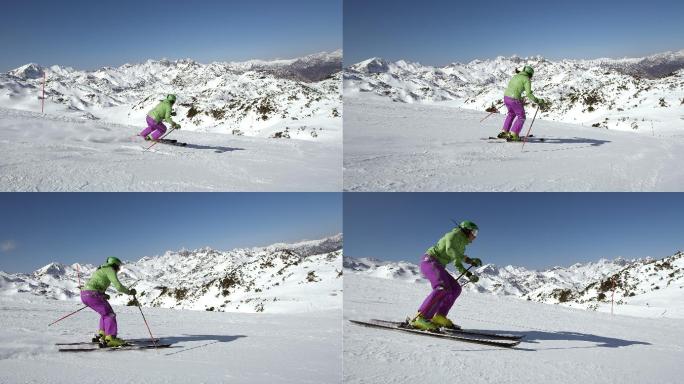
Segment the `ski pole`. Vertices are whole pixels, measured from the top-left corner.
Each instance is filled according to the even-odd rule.
[[[473,265],[469,265],[471,266],[467,268],[466,271],[465,271],[460,275],[456,278],[456,282],[457,281],[465,274],[473,267]]]
[[[61,318],[49,324],[48,326],[50,326],[72,315],[86,308],[87,308],[87,306],[83,306],[83,307]]]
[[[156,350],[157,348],[157,346],[156,341],[153,336],[150,329],[142,310],[139,302],[136,296],[134,296],[134,300],[136,301],[136,304],[139,309],[145,324],[147,328],[150,335],[152,341],[155,347]]]
[[[176,129],[174,128],[170,128],[168,132],[163,135],[157,140],[152,144],[145,149],[144,151],[146,151],[150,149],[152,147],[158,143],[166,137],[173,131]]]
[[[529,127],[526,135],[523,139],[523,142],[521,152],[524,150],[524,146],[526,142],[526,140],[529,135],[534,122],[536,118],[537,113],[539,109],[539,106],[537,106],[533,119]]]

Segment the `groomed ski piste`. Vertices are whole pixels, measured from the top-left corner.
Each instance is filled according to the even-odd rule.
[[[0,190],[12,192],[35,191],[67,192],[86,191],[337,191],[342,187],[342,155],[339,142],[331,141],[292,140],[230,135],[221,133],[174,131],[168,137],[188,144],[184,147],[159,144],[146,151],[150,143],[137,136],[144,126],[114,124],[98,120],[89,120],[57,114],[44,114],[0,107]]]
[[[684,357],[684,328],[681,319],[632,317],[570,308],[521,300],[516,298],[464,291],[450,312],[450,316],[465,328],[524,336],[523,343],[512,349],[441,339],[388,330],[360,327],[347,320],[379,319],[401,321],[413,314],[429,291],[429,283],[421,284],[394,279],[386,279],[345,272],[344,289],[344,383],[466,382],[471,383],[680,383],[682,371],[681,362]]]
[[[342,379],[342,338],[339,310],[284,314],[224,313],[144,307],[143,311],[154,336],[164,343],[172,343],[171,348],[143,350],[99,350],[92,352],[59,352],[55,343],[90,340],[92,328],[97,326],[99,316],[88,308],[50,327],[46,325],[79,308],[78,302],[52,300],[26,293],[0,296],[0,383],[323,383],[339,383]],[[121,337],[143,339],[150,337],[137,307],[114,306]]]
[[[553,191],[577,192],[596,191],[679,191],[684,183],[684,169],[680,165],[684,160],[684,131],[675,129],[653,134],[618,131],[536,119],[531,132],[535,137],[522,147],[522,143],[508,143],[502,140],[487,140],[500,132],[505,114],[494,114],[481,122],[488,112],[457,108],[446,103],[414,104],[394,102],[387,98],[361,92],[348,93],[345,88],[344,184],[345,191],[401,191],[412,192],[445,191],[510,192]],[[527,117],[522,133],[526,134],[535,110],[528,106]]]

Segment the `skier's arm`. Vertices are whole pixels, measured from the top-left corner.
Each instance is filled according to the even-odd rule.
[[[107,268],[106,274],[112,284],[116,289],[118,291],[125,294],[130,294],[130,290],[122,285],[118,278],[116,272],[112,269],[114,268]]]
[[[172,109],[170,106],[166,106],[165,104],[165,116],[163,120],[167,122],[173,126],[177,125],[176,124],[172,119]]]
[[[464,273],[465,269],[462,263],[464,256],[465,246],[459,242],[455,235],[451,235],[446,240],[446,252],[447,254],[453,262],[454,266],[460,273]]]
[[[528,98],[529,98],[536,103],[538,103],[538,99],[533,95],[531,88],[531,81],[528,79],[527,78],[524,82],[524,84],[525,92]]]

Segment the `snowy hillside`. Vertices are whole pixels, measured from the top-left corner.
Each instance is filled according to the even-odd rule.
[[[126,64],[117,68],[105,67],[90,72],[57,66],[45,67],[32,63],[0,75],[0,107],[40,112],[40,101],[44,73],[48,76],[45,87],[46,113],[55,114],[136,126],[141,129],[145,124],[145,115],[168,93],[178,94],[175,120],[181,124],[184,130],[264,137],[293,138],[306,140],[339,142],[342,135],[342,99],[341,90],[342,50],[329,53],[321,53],[291,60],[261,61],[255,60],[242,63],[221,63],[201,64],[189,59],[172,61],[166,60],[151,60],[138,64]]]
[[[504,116],[494,115],[481,122],[487,116],[486,112],[451,107],[442,103],[433,105],[397,103],[369,92],[350,97],[345,94],[344,187],[346,191],[436,192],[440,191],[509,192],[548,192],[681,191],[684,179],[684,131],[659,131],[646,135],[562,123],[536,119],[532,131],[535,136],[524,147],[520,144],[487,139],[500,133]],[[526,133],[532,121],[529,117],[523,129]]]
[[[536,383],[601,384],[680,383],[682,374],[681,361],[684,356],[684,327],[680,318],[637,318],[549,305],[502,296],[465,291],[456,302],[449,316],[465,328],[491,331],[523,336],[522,342],[514,350],[358,326],[347,320],[382,319],[400,321],[414,314],[429,291],[429,284],[415,284],[392,279],[381,279],[347,272],[344,283],[344,382],[352,384],[369,383],[379,384],[420,382],[429,383],[465,382],[470,384],[489,383]]]
[[[150,143],[137,136],[140,127],[110,123],[102,121],[0,108],[0,190],[13,192],[34,191],[157,191],[340,191],[342,182],[342,151],[340,142],[325,142],[306,140],[281,140],[210,133],[189,132],[185,130],[173,132],[172,137],[188,144],[184,147],[159,144],[145,152]]]
[[[673,255],[659,260],[650,259],[628,260],[620,258],[611,261],[605,259],[584,264],[578,263],[568,267],[557,267],[539,271],[513,266],[498,267],[489,263],[472,270],[481,278],[477,284],[467,284],[466,291],[516,297],[528,300],[577,308],[611,312],[611,299],[615,300],[615,313],[647,317],[665,317],[684,318],[684,257],[684,253],[678,252]],[[428,284],[422,277],[418,266],[407,262],[389,262],[366,258],[355,259],[350,257],[344,257],[344,270],[360,275],[386,279]]]
[[[676,52],[669,52],[636,59],[610,59],[550,61],[542,57],[498,57],[492,60],[475,60],[466,64],[454,63],[444,67],[433,67],[404,61],[388,62],[379,58],[372,58],[345,68],[344,87],[345,96],[353,97],[361,93],[371,93],[396,101],[410,103],[425,103],[446,102],[450,105],[482,111],[503,105],[503,93],[515,69],[527,65],[534,66],[533,93],[552,103],[548,109],[540,112],[541,119],[605,128],[642,132],[680,131],[684,124],[683,120],[684,88],[684,50]],[[500,110],[506,114],[506,107]]]
[[[136,262],[125,264],[118,275],[124,286],[136,288],[140,302],[144,307],[155,307],[226,312],[255,312],[278,313],[308,312],[341,308],[342,302],[342,234],[329,238],[290,245],[280,244],[267,247],[221,251],[206,248],[194,250],[168,251],[162,256],[144,257]],[[29,275],[0,272],[0,296],[10,296],[22,292],[59,300],[79,300],[79,278],[83,285],[97,266],[89,265],[51,263]],[[111,303],[119,305],[131,305],[130,296],[120,294],[110,287]]]

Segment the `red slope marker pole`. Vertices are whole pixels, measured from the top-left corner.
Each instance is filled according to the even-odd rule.
[[[41,113],[44,113],[44,108],[45,92],[46,74],[45,70],[44,72],[44,78],[42,90],[42,100]]]

